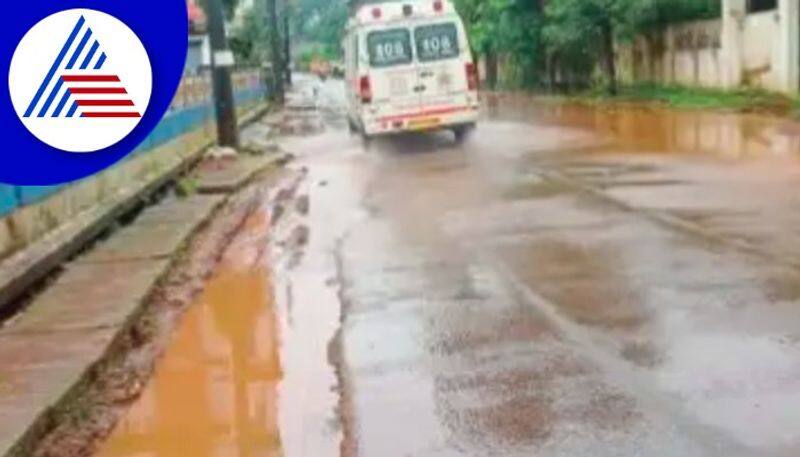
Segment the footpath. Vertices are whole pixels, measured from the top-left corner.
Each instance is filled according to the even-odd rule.
[[[192,187],[189,197],[171,196],[141,212],[131,223],[119,229],[70,261],[51,270],[48,283],[30,298],[24,309],[0,327],[0,457],[12,453],[17,445],[46,421],[49,413],[68,397],[71,391],[92,376],[92,368],[103,360],[140,311],[147,298],[195,233],[207,223],[235,192],[269,167],[277,167],[284,158],[274,150],[261,155],[244,155],[200,163],[192,174]],[[19,265],[0,265],[0,287],[14,288],[14,283],[8,276],[23,277],[33,268],[42,268],[38,264]],[[37,248],[43,252],[59,252],[92,241],[64,235]],[[108,207],[92,221],[77,221],[79,225],[96,225],[104,230],[118,222],[119,215],[117,207]],[[131,198],[143,199],[146,195],[142,193]]]

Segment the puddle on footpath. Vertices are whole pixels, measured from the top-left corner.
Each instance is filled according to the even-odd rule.
[[[268,263],[265,257],[268,229],[267,214],[259,213],[250,218],[247,225],[230,247],[220,265],[196,303],[189,309],[144,393],[118,425],[114,433],[97,455],[105,457],[157,457],[278,456],[282,454],[278,423],[278,384],[282,377],[276,317],[273,305],[273,293]]]

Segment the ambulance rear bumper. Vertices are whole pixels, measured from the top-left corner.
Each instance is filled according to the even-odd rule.
[[[366,116],[362,118],[364,133],[369,136],[377,136],[408,132],[422,132],[451,129],[463,126],[476,124],[479,118],[479,105],[469,105],[436,109],[422,110],[415,112],[385,116]]]

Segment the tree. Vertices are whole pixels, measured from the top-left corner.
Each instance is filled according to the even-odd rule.
[[[544,34],[550,53],[556,55],[567,67],[576,66],[585,72],[587,63],[592,68],[597,62],[605,73],[607,89],[612,96],[618,92],[617,72],[614,50],[615,42],[629,40],[641,31],[657,29],[672,23],[701,18],[717,16],[720,14],[720,0],[552,0],[547,3]]]
[[[281,105],[285,102],[284,68],[283,49],[281,41],[279,25],[279,18],[277,0],[266,0],[267,6],[270,51],[272,63],[273,89],[273,101]]]
[[[544,35],[551,52],[556,55],[565,62],[579,62],[583,60],[600,63],[605,73],[607,88],[610,94],[615,95],[618,91],[616,66],[614,54],[614,39],[626,31],[630,24],[631,8],[640,8],[635,3],[643,4],[642,0],[553,0],[547,3],[546,12],[547,24],[544,29]]]
[[[323,46],[325,55],[340,56],[341,39],[349,16],[349,8],[347,0],[299,0],[295,18],[296,32],[301,40],[312,45]]]
[[[543,70],[543,55],[541,43],[542,0],[456,0],[456,5],[467,26],[474,54],[485,57],[487,86],[495,88],[498,82],[498,56],[502,54],[510,59],[512,67],[519,70],[516,83],[521,86],[530,86],[538,84]]]
[[[239,4],[239,0],[222,0],[221,2],[226,17],[229,19],[233,17]]]
[[[231,31],[230,38],[230,46],[236,56],[237,62],[246,65],[259,66],[268,61],[270,56],[269,39],[269,30],[266,23],[266,0],[256,0],[249,8],[240,12],[242,18]]]

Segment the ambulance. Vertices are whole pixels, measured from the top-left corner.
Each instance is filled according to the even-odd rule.
[[[478,74],[472,55],[464,25],[453,4],[446,0],[413,0],[368,4],[357,9],[349,20],[343,41],[348,105],[348,118],[351,131],[360,134],[367,140],[376,136],[408,132],[451,130],[459,142],[476,126],[479,117]]]

